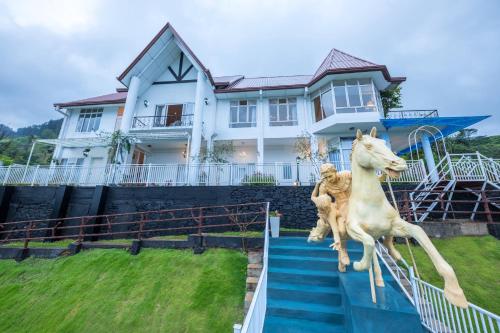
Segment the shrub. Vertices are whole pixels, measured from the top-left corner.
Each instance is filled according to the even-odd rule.
[[[274,185],[276,182],[275,178],[273,175],[261,173],[262,172],[256,172],[251,175],[247,175],[243,178],[242,182],[244,185],[255,186],[262,186],[260,185],[269,186]]]

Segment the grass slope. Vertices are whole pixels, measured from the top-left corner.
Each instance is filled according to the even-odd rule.
[[[139,255],[133,256],[123,250],[98,250],[86,251],[75,256],[51,260],[30,258],[20,263],[10,260],[0,260],[0,332],[184,332],[229,332],[235,322],[241,322],[244,293],[247,259],[242,252],[218,249],[208,251],[201,255],[193,255],[192,251],[143,249]]]
[[[500,314],[500,242],[493,237],[489,236],[483,237],[459,237],[448,239],[432,239],[433,243],[442,255],[454,269],[460,284],[469,302],[477,305],[497,314]],[[412,246],[412,251],[414,254],[418,269],[423,280],[427,281],[443,289],[444,284],[442,278],[439,276],[432,263],[420,246]],[[408,263],[411,264],[410,256],[406,245],[397,244],[396,246]]]

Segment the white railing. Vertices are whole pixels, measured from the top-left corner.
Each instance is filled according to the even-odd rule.
[[[463,332],[486,333],[496,333],[500,332],[500,316],[492,313],[475,305],[470,303],[467,309],[458,308],[450,303],[444,296],[444,291],[437,287],[413,276],[412,280],[417,301],[417,308],[423,325],[432,332]]]
[[[267,306],[267,283],[268,261],[269,239],[269,203],[267,203],[266,212],[266,221],[264,238],[263,259],[263,267],[248,311],[246,315],[242,326],[238,324],[234,325],[234,333],[261,333],[263,329]]]
[[[377,239],[375,249],[378,256],[385,265],[398,284],[405,295],[412,304],[415,305],[415,301],[414,299],[413,292],[410,292],[412,284],[408,275],[398,264],[390,255],[386,247],[383,246]],[[400,260],[403,264],[409,273],[413,269],[408,265],[404,259]],[[410,290],[407,289],[410,288]]]
[[[278,162],[274,163],[254,164],[221,163],[185,164],[120,164],[97,167],[78,166],[74,165],[66,166],[27,166],[18,165],[6,167],[0,167],[0,185],[74,185],[85,186],[108,185],[128,185],[163,186],[201,185],[212,186],[249,185],[314,185],[319,178],[317,169],[312,163],[297,163]],[[420,182],[426,174],[424,165],[422,161],[408,162],[409,168],[401,176],[398,182]],[[349,165],[337,164],[338,171],[348,169]]]
[[[444,291],[437,287],[414,276],[413,269],[403,259],[401,261],[407,272],[397,264],[395,260],[390,256],[387,249],[378,240],[376,243],[376,252],[379,257],[396,281],[405,295],[416,308],[420,316],[422,325],[432,332],[441,333],[455,332],[464,333],[500,333],[500,316],[492,313],[480,307],[470,303],[467,309],[462,309],[455,306],[448,302],[444,296]]]
[[[450,154],[450,161],[453,168],[453,172],[456,180],[463,181],[489,181],[493,183],[500,183],[500,161],[486,157],[478,152],[471,154]]]

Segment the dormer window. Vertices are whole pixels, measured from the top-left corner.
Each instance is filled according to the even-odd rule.
[[[94,108],[90,109],[81,109],[76,128],[76,132],[80,132],[84,133],[97,131],[99,129],[100,123],[102,117],[103,109],[101,108]]]

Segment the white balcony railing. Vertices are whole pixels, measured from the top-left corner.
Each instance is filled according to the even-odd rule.
[[[72,185],[85,186],[110,185],[173,186],[194,185],[219,186],[244,185],[312,185],[319,179],[316,166],[309,163],[297,163],[275,162],[277,163],[249,164],[226,163],[222,164],[207,163],[201,164],[133,164],[109,165],[101,167],[71,166],[25,166],[17,165],[6,167],[0,167],[0,185],[36,185],[40,186],[53,185]],[[426,176],[425,167],[421,161],[408,162],[409,169],[400,176],[399,182],[419,182]],[[349,165],[336,164],[338,170],[348,169]]]

